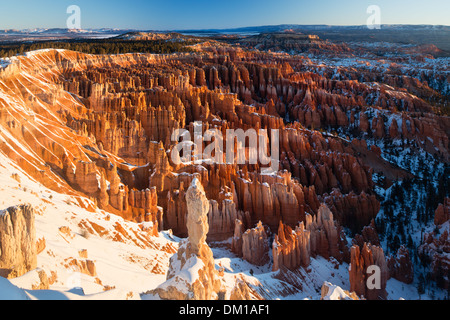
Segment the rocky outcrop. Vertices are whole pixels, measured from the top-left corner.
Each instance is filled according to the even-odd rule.
[[[424,234],[423,244],[418,249],[418,255],[420,259],[430,267],[430,273],[431,277],[436,283],[438,287],[446,289],[450,288],[450,260],[449,256],[450,250],[450,232],[447,225],[447,228],[443,228],[439,230],[439,234],[435,231]]]
[[[316,217],[308,216],[306,222],[306,228],[310,231],[311,249],[312,254],[314,255],[318,254],[326,258],[333,257],[339,261],[342,261],[342,252],[338,249],[341,241],[341,230],[335,225],[335,221],[333,219],[333,215],[329,208],[325,205],[321,205]]]
[[[439,204],[438,208],[436,209],[435,214],[434,221],[435,225],[441,225],[450,220],[450,198],[446,198],[443,204]]]
[[[94,261],[86,259],[81,259],[81,260],[73,258],[70,258],[65,260],[65,267],[68,268],[73,269],[74,271],[82,273],[87,275],[93,277],[97,276],[96,266]]]
[[[201,249],[206,243],[206,237],[209,230],[209,226],[207,218],[207,214],[209,210],[209,204],[204,191],[203,187],[198,179],[196,177],[192,183],[186,194],[186,200],[188,208],[187,226],[189,238],[188,238],[190,247],[195,255],[199,254]]]
[[[450,226],[448,223],[448,208],[449,200],[445,199],[444,204],[440,204],[435,213],[435,220],[436,228],[431,232],[424,234],[422,243],[418,248],[418,255],[421,261],[430,268],[431,279],[435,281],[438,287],[446,289],[450,288],[450,260],[449,256],[450,252]]]
[[[10,282],[20,288],[30,290],[49,290],[49,287],[52,283],[53,279],[49,278],[46,272],[42,269],[37,268],[17,278],[11,279]]]
[[[342,262],[345,256],[348,255],[345,237],[340,227],[336,226],[331,212],[325,205],[321,205],[317,215],[313,217],[309,215],[306,216],[306,223],[301,222],[294,230],[281,222],[273,243],[273,271],[279,270],[283,267],[293,270],[301,266],[306,268],[310,262],[310,258],[319,255],[327,259],[332,257]]]
[[[241,220],[247,228],[261,221],[272,229],[277,229],[280,219],[293,226],[304,219],[305,211],[313,212],[319,207],[317,196],[313,188],[304,187],[294,180],[288,172],[281,172],[278,176],[263,175],[256,173],[250,173],[245,170],[234,171],[238,169],[233,166],[226,166],[210,165],[207,170],[202,169],[196,172],[180,175],[166,180],[165,187],[169,189],[167,193],[167,224],[173,228],[175,233],[184,236],[186,232],[185,222],[186,210],[186,203],[183,199],[184,187],[192,181],[194,173],[202,175],[202,183],[209,194],[219,200],[210,200],[211,206],[209,217],[211,232],[207,237],[212,240],[222,240],[233,236],[234,230],[234,222],[236,218]],[[154,174],[151,182],[155,181]],[[190,169],[195,170],[199,167]]]
[[[363,247],[355,246],[351,247],[351,260],[349,269],[350,287],[350,291],[354,292],[359,296],[363,296],[369,300],[383,300],[387,298],[386,285],[387,281],[389,278],[389,271],[382,248],[365,243]],[[378,267],[380,272],[379,272],[368,269],[374,266]],[[378,280],[379,287],[377,289],[376,284]],[[374,273],[368,273],[369,270]],[[380,277],[377,279],[372,277]],[[370,286],[374,284],[374,288]],[[374,280],[369,283],[369,280]]]
[[[390,274],[390,277],[407,284],[413,283],[414,279],[414,271],[413,264],[410,257],[409,251],[405,246],[400,246],[395,256],[388,257],[387,262]]]
[[[324,282],[321,289],[321,300],[360,300],[360,299],[354,292],[350,293],[351,292],[346,291],[339,287],[328,282]]]
[[[217,201],[213,200],[210,200],[210,208],[208,214],[208,221],[210,228],[208,236],[208,241],[221,241],[227,239],[232,235],[235,228],[235,224],[236,220],[242,221],[246,221],[246,224],[249,224],[250,217],[248,212],[244,213],[244,212],[236,209],[236,205],[233,201],[229,199],[224,199],[221,206],[218,205]]]
[[[346,194],[342,194],[338,189],[334,189],[329,195],[324,195],[324,200],[334,215],[336,220],[340,222],[341,225],[348,227],[355,232],[360,232],[364,226],[368,226],[377,215],[380,209],[380,202],[377,200],[375,195],[371,195],[364,192],[358,195],[353,192]]]
[[[42,238],[37,240],[36,243],[36,247],[37,253],[38,255],[44,251],[46,247],[46,241],[44,237]]]
[[[244,225],[243,225],[242,221],[241,221],[237,219],[235,222],[235,228],[233,238],[232,236],[231,251],[234,252],[237,256],[241,257],[243,256],[242,247],[242,236],[245,231]]]
[[[12,207],[0,212],[0,276],[8,278],[13,278],[18,277],[37,267],[37,256],[35,223],[35,215],[33,207],[29,205],[22,205],[20,206]]]
[[[310,262],[310,246],[309,231],[305,233],[302,233],[303,229],[301,225],[299,229],[300,240],[290,227],[280,223],[279,229],[272,245],[273,263],[272,271],[280,270],[283,267],[292,270],[302,266],[306,267]]]
[[[236,283],[232,289],[230,295],[229,300],[234,301],[250,300],[254,300],[251,290],[246,282],[241,279],[237,279]]]
[[[380,242],[377,231],[376,232],[375,220],[372,220],[369,226],[364,227],[360,234],[355,235],[355,236],[352,241],[354,245],[358,245],[359,247],[363,247],[364,243],[369,243],[376,246],[380,246]]]
[[[249,229],[244,232],[243,225],[240,220],[236,220],[235,225],[235,233],[232,239],[232,251],[245,260],[255,265],[259,266],[263,266],[269,262],[269,248],[267,235],[264,227],[260,221],[255,228]]]
[[[209,230],[208,219],[207,215],[209,208],[209,203],[202,186],[199,180],[196,177],[193,181],[186,194],[186,199],[188,210],[187,225],[189,237],[181,243],[178,251],[170,260],[170,264],[166,282],[153,291],[163,299],[176,300],[205,300],[218,299],[221,288],[221,283],[218,273],[215,268],[214,258],[211,250],[206,243],[206,237]]]

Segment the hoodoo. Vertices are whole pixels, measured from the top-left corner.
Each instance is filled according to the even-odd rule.
[[[182,242],[177,252],[171,259],[166,281],[153,291],[163,299],[174,300],[205,300],[218,299],[222,284],[218,273],[215,268],[215,263],[212,251],[206,243],[206,239],[209,228],[207,216],[209,208],[209,203],[202,186],[197,176],[192,182],[186,193],[186,198],[188,214],[187,220],[188,238]]]

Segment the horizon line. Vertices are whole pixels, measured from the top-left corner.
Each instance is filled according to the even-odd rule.
[[[172,31],[221,31],[243,29],[255,28],[270,27],[291,26],[306,27],[363,27],[367,25],[363,24],[351,24],[347,25],[339,24],[303,24],[281,23],[282,24],[262,25],[244,26],[238,27],[216,28],[213,27],[209,28],[200,28],[170,29],[145,29],[129,27],[124,28],[110,27],[92,27],[76,29],[72,29],[65,27],[45,27],[19,28],[0,28],[0,30],[5,31],[24,31],[36,29],[43,29],[50,30],[54,29],[71,30],[98,30],[105,29],[116,30],[151,31],[159,31],[163,32]],[[386,26],[412,26],[417,27],[422,26],[445,27],[450,27],[450,25],[438,24],[425,24],[427,23],[419,24],[397,23],[385,23],[380,25],[381,27]]]

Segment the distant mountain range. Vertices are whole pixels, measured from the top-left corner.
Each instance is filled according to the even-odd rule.
[[[130,32],[169,32],[192,33],[256,33],[279,32],[287,29],[300,30],[322,31],[339,30],[368,30],[366,25],[345,26],[323,25],[308,25],[286,24],[280,25],[254,26],[237,28],[215,29],[190,29],[168,30],[150,30],[128,29],[107,28],[87,29],[48,28],[20,29],[0,29],[0,34],[36,34],[34,35],[45,34],[122,34]],[[438,25],[390,25],[386,24],[381,26],[381,30],[397,30],[401,31],[408,30],[422,31],[427,30],[442,31],[446,31],[450,32],[450,26]]]
[[[131,29],[114,29],[110,28],[90,29],[78,29],[56,28],[36,28],[34,29],[21,29],[23,30],[16,29],[12,29],[0,30],[0,34],[16,34],[33,35],[68,34],[121,34],[129,32],[136,31]]]
[[[370,30],[366,25],[352,26],[309,25],[283,24],[281,25],[255,26],[248,27],[221,29],[195,29],[173,30],[144,30],[108,28],[88,29],[42,28],[19,30],[14,29],[4,30],[0,30],[0,42],[28,42],[50,40],[93,39],[109,38],[123,35],[131,33],[171,33],[175,32],[199,37],[204,36],[208,36],[213,37],[227,34],[239,36],[250,36],[265,33],[274,33],[288,30],[301,33],[317,35],[324,40],[343,42],[386,42],[419,45],[432,44],[445,51],[450,53],[450,26],[438,25],[381,25],[381,29],[377,30]]]
[[[345,26],[323,25],[308,25],[286,24],[279,25],[257,26],[236,28],[220,29],[203,29],[181,30],[173,30],[177,32],[190,33],[228,33],[226,32],[235,33],[260,33],[277,32],[289,29],[298,30],[324,31],[337,30],[369,30],[366,25]],[[381,25],[381,29],[386,30],[435,30],[450,31],[450,26],[438,25],[391,25],[385,24]]]
[[[318,35],[321,39],[336,42],[385,42],[406,44],[419,45],[425,45],[432,44],[445,51],[450,55],[450,26],[438,25],[381,25],[380,29],[371,30],[366,25],[352,26],[311,25],[282,24],[284,25],[244,27],[242,28],[218,29],[194,30],[176,30],[181,33],[187,34],[211,36],[225,34],[255,35],[263,33],[274,33],[289,30],[301,33]]]

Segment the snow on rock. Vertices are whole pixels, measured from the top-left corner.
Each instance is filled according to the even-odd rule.
[[[140,293],[155,288],[164,281],[171,255],[177,250],[179,238],[167,236],[164,232],[152,237],[146,230],[146,225],[126,221],[122,218],[97,209],[93,212],[86,210],[92,200],[75,195],[70,195],[53,191],[34,180],[0,151],[0,211],[4,217],[7,208],[28,204],[34,208],[35,218],[36,239],[45,238],[45,249],[37,255],[37,265],[32,266],[31,271],[18,278],[11,280],[14,285],[27,290],[27,295],[23,295],[24,291],[17,290],[10,282],[0,284],[0,299],[14,299],[19,291],[22,292],[20,298],[43,299],[117,299],[140,298]],[[75,259],[81,263],[87,260],[79,255],[79,251],[87,250],[89,257],[95,264],[97,275],[93,277],[82,273],[78,265],[69,263]],[[48,281],[48,294],[31,290],[47,288],[41,284],[44,271]],[[72,237],[67,237],[58,230],[64,226],[70,228]],[[73,288],[81,287],[84,294],[73,294]]]
[[[76,170],[75,159],[86,162],[97,149],[91,138],[72,128],[65,127],[65,119],[58,114],[86,109],[75,95],[48,79],[59,78],[61,70],[81,70],[114,64],[126,66],[137,61],[157,62],[165,59],[165,55],[143,55],[95,56],[60,50],[40,50],[21,56],[0,60],[0,99],[4,124],[0,128],[0,210],[29,203],[36,211],[35,223],[36,239],[45,238],[45,248],[37,255],[37,268],[10,282],[0,279],[0,298],[14,297],[36,299],[118,299],[137,298],[162,299],[151,290],[177,287],[179,296],[216,298],[225,291],[225,298],[266,299],[320,299],[323,281],[335,284],[329,286],[328,298],[345,298],[345,290],[350,288],[348,265],[335,256],[346,246],[336,248],[336,241],[329,241],[334,247],[323,247],[327,259],[320,254],[311,256],[309,261],[300,267],[272,272],[269,264],[256,266],[236,256],[225,248],[209,247],[205,242],[208,227],[205,210],[209,206],[197,179],[192,186],[194,222],[189,229],[189,239],[181,242],[168,231],[160,233],[155,220],[145,223],[135,223],[99,209],[93,200],[73,190],[54,168],[62,166],[62,154],[70,154],[70,165],[65,173],[69,176],[89,170]],[[448,140],[434,128],[441,125],[433,119],[426,119],[424,129],[420,123],[424,119],[399,116],[383,108],[382,102],[411,101],[422,107],[417,97],[396,90],[395,82],[390,86],[375,83],[376,78],[364,77],[359,80],[364,91],[354,91],[358,97],[367,92],[367,100],[360,103],[369,105],[360,112],[360,123],[366,130],[379,129],[382,139],[366,141],[370,147],[377,145],[384,157],[389,149],[384,143],[388,138],[387,129],[392,137],[401,134],[445,151]],[[353,71],[341,67],[357,68],[361,71],[377,69],[389,71],[391,64],[388,60],[323,58],[323,66],[314,66],[314,55],[306,59],[301,71],[310,71],[320,76],[331,70],[334,79],[351,78]],[[448,75],[448,60],[441,60],[442,67],[426,60],[422,63],[403,63],[402,73],[425,80],[443,72]],[[106,194],[117,187],[110,203],[116,209],[124,206],[126,197],[119,197],[119,188],[125,187],[120,180],[107,182],[97,170],[92,170],[91,189]],[[415,284],[409,285],[390,279],[386,283],[387,299],[417,298]],[[336,118],[333,123],[345,126],[350,115],[349,110],[332,107],[328,110]],[[330,219],[320,220],[328,240],[340,237]],[[403,168],[403,161],[417,158],[405,157],[410,148],[402,148],[399,156],[388,159]],[[79,251],[89,252],[89,261],[95,264],[95,273],[83,274],[83,267],[87,262],[87,256],[80,256]],[[262,186],[266,189],[273,186],[276,175],[263,174]],[[449,88],[447,77],[428,83],[433,88]],[[343,95],[353,99],[351,90],[355,83],[348,81],[342,84]],[[446,244],[448,234],[441,241],[434,236],[429,239],[430,251],[436,242]],[[92,102],[102,94],[100,84],[94,84]],[[358,177],[363,171],[353,162],[351,175]],[[244,176],[242,182],[250,191],[254,180]],[[143,195],[135,194],[135,202],[150,203]],[[338,140],[338,135],[327,135],[326,145]],[[310,122],[315,124],[319,119],[318,114],[309,112]],[[170,172],[171,176],[188,178],[189,174],[181,172]],[[277,95],[277,88],[271,85],[266,88],[270,95]],[[62,226],[71,229],[69,238],[59,231]],[[323,141],[313,137],[312,147],[318,148]],[[367,187],[363,179],[357,183],[358,190]],[[274,251],[282,247],[276,245],[268,255],[273,262]],[[296,130],[288,127],[285,131],[294,138]],[[202,85],[206,84],[204,70],[200,69],[203,73],[199,78]],[[414,104],[397,105],[405,109],[414,108]],[[397,138],[392,140],[395,147],[404,141]],[[110,154],[109,160],[118,159],[116,155]],[[308,88],[307,100],[311,100],[311,92]],[[104,203],[105,208],[108,204],[107,197],[103,197]],[[354,100],[347,103],[353,110]],[[444,95],[450,89],[439,89]],[[49,290],[33,291],[36,287],[42,288]],[[207,172],[206,166],[196,171]],[[448,229],[448,222],[439,230]],[[382,89],[387,97],[379,96]],[[432,162],[426,164],[433,170]],[[133,165],[125,163],[129,170]],[[316,202],[313,196],[310,205]]]
[[[45,271],[39,268],[38,268],[29,272],[18,278],[10,279],[11,283],[16,286],[23,289],[34,290],[49,290],[49,280],[47,275]]]
[[[359,299],[355,293],[350,293],[347,291],[345,291],[341,288],[328,282],[324,282],[324,283],[321,290],[321,300],[359,300]]]
[[[170,260],[170,265],[167,277],[167,281],[161,285],[155,290],[147,293],[158,295],[161,299],[180,300],[206,300],[217,299],[222,285],[218,273],[215,268],[215,263],[212,251],[206,243],[206,236],[209,230],[208,220],[209,202],[206,197],[205,192],[197,177],[193,181],[186,194],[186,198],[188,211],[187,226],[189,237],[181,243],[179,250]]]

